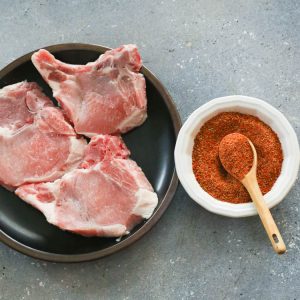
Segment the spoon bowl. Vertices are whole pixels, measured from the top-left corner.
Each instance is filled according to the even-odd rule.
[[[192,155],[194,140],[199,131],[206,122],[218,114],[224,112],[238,112],[255,116],[268,125],[277,135],[281,143],[283,154],[283,162],[280,174],[273,186],[271,190],[264,195],[264,200],[269,208],[275,207],[285,198],[295,183],[298,175],[300,157],[299,146],[297,136],[293,128],[287,119],[278,109],[266,102],[256,98],[237,95],[233,95],[214,99],[202,105],[193,112],[188,118],[181,129],[176,142],[175,153],[175,160],[177,173],[183,187],[193,201],[212,213],[228,217],[239,218],[257,215],[257,211],[253,202],[242,203],[238,204],[221,201],[206,192],[197,181],[192,168]]]

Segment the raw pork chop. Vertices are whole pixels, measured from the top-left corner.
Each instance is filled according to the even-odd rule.
[[[99,135],[92,138],[86,150],[85,159],[80,168],[65,174],[62,178],[50,183],[30,184],[19,187],[16,191],[18,196],[41,211],[46,217],[49,222],[61,228],[86,236],[101,236],[118,237],[127,234],[138,223],[144,218],[150,218],[157,204],[157,196],[141,169],[135,162],[128,158],[130,152],[119,137],[106,135]]]
[[[43,77],[53,90],[53,95],[65,111],[69,119],[73,122],[76,132],[90,137],[100,133],[105,134],[123,133],[143,123],[147,116],[146,112],[147,106],[145,87],[145,80],[142,74],[138,73],[142,65],[141,58],[135,45],[126,45],[119,48],[108,51],[99,57],[95,62],[91,62],[86,65],[73,65],[64,63],[58,60],[46,50],[42,49],[32,55],[32,62]]]
[[[29,182],[35,182],[55,180],[60,177],[67,171],[77,166],[81,162],[86,143],[84,139],[78,139],[73,129],[65,120],[62,113],[59,109],[54,107],[52,101],[44,95],[39,87],[36,83],[21,82],[5,87],[0,90],[0,183],[9,189],[13,189],[22,184]]]

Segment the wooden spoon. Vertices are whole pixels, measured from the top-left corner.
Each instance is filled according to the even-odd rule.
[[[219,145],[219,156],[222,164],[228,173],[230,174],[240,181],[245,187],[250,195],[251,198],[255,205],[261,220],[270,240],[275,251],[279,254],[285,253],[286,247],[281,235],[268,207],[267,206],[264,201],[263,196],[258,184],[256,175],[257,165],[257,153],[255,148],[251,141],[246,136],[236,133],[225,136]],[[251,161],[253,156],[252,166],[249,167],[247,172],[247,166],[243,166],[241,163],[245,157],[247,150],[250,151]],[[240,159],[237,164],[236,162],[239,157]],[[250,145],[251,149],[248,146],[247,141]],[[240,173],[239,175],[239,171],[243,172],[246,174]],[[242,153],[238,153],[238,151],[243,151]],[[245,148],[246,145],[249,149]],[[249,158],[248,160],[248,166],[249,164]]]

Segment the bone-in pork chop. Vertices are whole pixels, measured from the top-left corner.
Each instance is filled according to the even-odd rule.
[[[142,74],[138,73],[142,65],[141,58],[135,45],[124,45],[119,48],[108,51],[99,57],[95,62],[91,62],[86,65],[75,65],[64,63],[58,60],[50,53],[43,49],[33,54],[32,59],[33,63],[44,79],[49,84],[53,91],[53,95],[57,100],[74,126],[76,132],[91,137],[97,134],[105,134],[124,133],[137,126],[141,125],[145,120],[147,116],[147,103],[145,87],[145,80]]]
[[[86,143],[84,139],[78,139],[72,127],[66,122],[60,109],[54,107],[52,101],[46,96],[42,92],[38,85],[32,82],[21,82],[0,89],[0,183],[9,189],[13,189],[25,183],[34,182],[49,181],[54,180],[60,177],[69,170],[76,167],[82,160]]]
[[[40,210],[46,217],[49,222],[61,228],[86,236],[104,236],[117,237],[125,235],[138,223],[144,218],[150,218],[157,204],[157,196],[141,169],[134,161],[128,158],[130,153],[119,136],[99,135],[92,138],[85,152],[85,159],[80,168],[65,174],[62,178],[50,183],[29,184],[20,187],[16,190],[16,194],[28,203]]]

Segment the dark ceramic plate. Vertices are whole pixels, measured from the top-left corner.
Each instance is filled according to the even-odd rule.
[[[159,203],[151,218],[138,226],[127,236],[118,242],[113,238],[87,238],[61,230],[49,224],[40,212],[24,202],[11,192],[0,187],[0,239],[9,246],[23,253],[34,257],[51,261],[64,262],[75,262],[91,260],[111,254],[133,243],[149,231],[162,215],[168,206],[175,192],[178,181],[175,171],[173,155],[176,139],[181,123],[180,118],[171,97],[156,77],[144,66],[141,71],[146,77],[148,105],[148,119],[143,125],[122,136],[132,154],[131,156],[142,168],[158,195]],[[46,94],[53,99],[51,91],[30,61],[33,52],[19,58],[0,71],[0,88],[24,80],[38,82]],[[78,44],[62,44],[51,46],[46,48],[62,61],[75,64],[83,64],[97,59],[101,53],[105,52],[108,48],[96,45]]]

